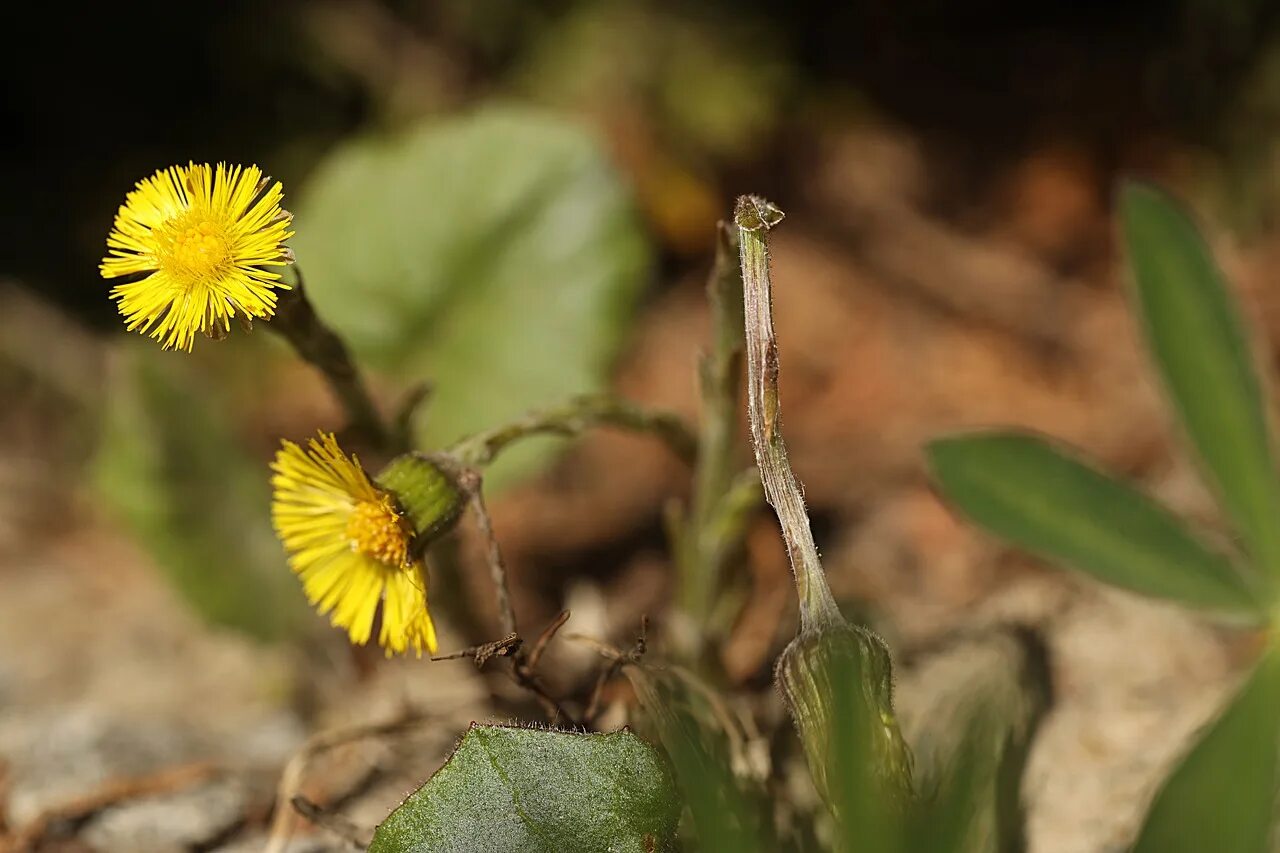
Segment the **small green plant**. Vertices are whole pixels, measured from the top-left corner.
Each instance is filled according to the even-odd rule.
[[[1129,183],[1119,193],[1122,234],[1131,272],[1133,305],[1182,428],[1237,535],[1232,547],[1219,547],[1180,518],[1127,483],[1097,469],[1071,451],[1045,439],[1023,433],[999,431],[945,438],[928,447],[929,462],[941,491],[959,510],[983,527],[1032,552],[1124,589],[1182,603],[1239,626],[1265,630],[1264,652],[1238,694],[1165,781],[1151,808],[1133,849],[1142,853],[1219,850],[1246,853],[1270,850],[1280,772],[1280,654],[1273,637],[1280,612],[1280,490],[1267,411],[1249,344],[1222,276],[1191,220],[1164,194],[1148,186]]]

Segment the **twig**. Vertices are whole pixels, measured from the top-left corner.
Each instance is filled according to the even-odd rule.
[[[517,623],[512,602],[504,558],[484,500],[482,475],[473,468],[463,468],[456,480],[460,488],[469,496],[478,527],[485,542],[486,558],[493,584],[501,630],[507,635],[518,634]]]
[[[665,442],[678,457],[691,464],[695,461],[698,451],[698,439],[680,418],[669,413],[648,411],[632,403],[604,395],[588,395],[574,398],[559,406],[529,414],[514,422],[470,436],[452,446],[447,452],[465,466],[481,468],[487,466],[510,444],[526,437],[545,434],[573,437],[594,426],[604,425],[651,433]]]
[[[570,611],[562,610],[543,631],[535,642],[527,658],[527,666],[532,671],[536,670],[542,656],[550,641],[570,617]]]
[[[378,449],[387,451],[403,449],[392,446],[393,438],[372,399],[343,340],[320,319],[306,295],[301,270],[294,264],[297,281],[289,291],[281,291],[274,316],[267,326],[290,343],[300,358],[318,369],[344,409],[352,427]]]
[[[518,635],[513,633],[499,640],[473,646],[448,654],[430,657],[431,661],[441,661],[465,658],[472,658],[477,668],[481,668],[491,659],[496,656],[509,656],[514,654],[521,648],[523,641]]]
[[[599,673],[583,716],[583,726],[591,726],[599,712],[604,688],[622,669],[625,665],[638,663],[647,651],[647,633],[648,623],[647,616],[642,616],[639,634],[632,648],[625,652],[614,649],[609,662]]]
[[[480,471],[463,463],[452,453],[435,454],[432,459],[446,471],[462,491],[468,495],[481,534],[485,541],[486,559],[493,584],[501,629],[507,637],[498,643],[516,642],[508,656],[512,660],[511,678],[521,687],[528,691],[539,703],[553,725],[562,718],[572,725],[578,724],[561,704],[542,687],[528,661],[524,647],[518,638],[517,622],[511,598],[505,561],[483,497],[483,476]],[[482,666],[484,661],[477,656],[477,664]],[[545,646],[546,641],[538,640]]]
[[[207,779],[218,772],[218,767],[210,762],[197,762],[167,768],[142,776],[110,780],[98,790],[42,812],[18,831],[0,839],[0,850],[4,853],[27,853],[38,848],[44,838],[61,825],[79,826],[99,812],[118,803],[128,800],[171,793],[182,790]]]
[[[302,817],[361,850],[365,849],[372,842],[372,832],[335,813],[329,811],[301,795],[297,795],[290,799],[290,806]]]
[[[767,240],[769,230],[783,220],[782,210],[755,195],[739,197],[734,214],[738,231],[744,296],[747,351],[749,409],[753,448],[767,499],[778,516],[796,582],[800,605],[801,631],[806,631],[822,625],[842,621],[827,582],[813,539],[801,491],[788,462],[779,424],[779,367],[778,348],[772,322],[771,286]]]
[[[276,805],[268,840],[263,853],[281,853],[286,847],[296,827],[297,815],[291,805],[301,789],[308,766],[316,757],[330,750],[359,740],[393,734],[419,725],[429,718],[425,715],[407,712],[400,716],[384,722],[337,728],[315,734],[288,761],[277,786]]]

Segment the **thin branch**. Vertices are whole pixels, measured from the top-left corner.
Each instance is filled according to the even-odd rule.
[[[753,447],[766,497],[778,516],[792,566],[800,602],[801,631],[807,631],[824,624],[842,621],[831,592],[812,536],[800,488],[789,464],[779,422],[779,360],[777,343],[773,327],[768,243],[768,231],[783,219],[782,211],[763,199],[752,196],[739,197],[735,211],[744,293],[749,409]]]
[[[486,558],[494,588],[501,630],[508,635],[518,634],[516,618],[512,602],[504,558],[484,500],[482,475],[476,469],[464,469],[457,480],[460,487],[469,496],[478,527],[485,543]]]
[[[670,413],[649,411],[634,404],[605,395],[588,395],[574,398],[559,406],[529,414],[511,423],[476,434],[462,440],[449,449],[448,453],[464,465],[479,468],[487,466],[509,445],[521,439],[536,435],[578,436],[590,427],[611,426],[652,434],[666,443],[675,454],[688,463],[694,463],[698,452],[698,439],[680,418]]]
[[[218,767],[210,762],[197,762],[166,768],[148,775],[110,780],[96,791],[43,811],[19,830],[11,835],[0,837],[0,850],[4,853],[24,853],[37,849],[45,838],[62,825],[80,825],[104,809],[128,800],[166,794],[189,788],[208,779],[218,772]]]
[[[335,748],[360,740],[394,734],[417,726],[428,720],[429,716],[406,711],[398,717],[379,723],[365,724],[332,729],[314,734],[287,762],[277,787],[276,805],[268,840],[263,853],[283,853],[296,827],[297,815],[291,804],[301,789],[308,767],[316,757]]]
[[[599,712],[604,688],[626,665],[638,663],[647,651],[647,632],[648,624],[647,617],[642,617],[639,634],[632,648],[625,652],[613,648],[608,664],[599,672],[586,709],[583,715],[583,724],[588,727],[593,724]]]
[[[295,795],[290,801],[291,808],[311,823],[324,829],[360,850],[364,849],[372,842],[372,834],[366,827],[362,827],[336,813],[331,812],[301,795]]]
[[[290,290],[281,292],[274,316],[266,326],[287,340],[301,358],[319,371],[347,414],[351,427],[378,449],[388,451],[402,449],[392,446],[393,438],[371,397],[344,342],[318,315],[306,295],[301,271],[295,263],[294,270],[298,280]]]
[[[562,610],[543,631],[535,642],[527,658],[527,666],[532,672],[536,669],[546,648],[551,640],[570,617],[570,611]]]
[[[442,453],[431,456],[469,498],[477,520],[477,525],[485,542],[486,558],[493,584],[501,629],[507,637],[498,643],[513,645],[508,656],[512,661],[511,677],[521,687],[528,691],[539,703],[553,725],[562,719],[575,726],[577,721],[542,686],[528,661],[523,643],[519,639],[517,623],[509,588],[508,575],[500,545],[483,497],[483,476],[479,470],[461,463],[453,453]],[[477,656],[477,664],[482,666],[484,661]]]
[[[481,668],[491,659],[496,656],[510,656],[516,654],[523,644],[523,640],[518,635],[513,633],[501,639],[465,648],[456,652],[430,657],[431,661],[442,661],[466,658],[471,658],[475,664],[477,668]]]

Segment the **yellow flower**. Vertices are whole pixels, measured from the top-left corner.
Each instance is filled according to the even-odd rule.
[[[99,267],[104,279],[141,274],[145,277],[114,286],[111,292],[130,331],[138,329],[169,347],[190,351],[197,331],[211,336],[229,331],[232,317],[269,318],[275,312],[276,288],[289,289],[269,267],[281,267],[293,261],[284,241],[294,234],[289,230],[291,215],[280,207],[283,194],[280,182],[271,185],[258,167],[194,164],[171,167],[138,182],[118,211],[107,241],[109,251]]]
[[[379,644],[391,655],[413,646],[420,657],[422,650],[436,651],[435,630],[427,607],[425,566],[420,558],[412,556],[413,530],[395,495],[374,484],[355,458],[346,456],[332,435],[322,433],[304,449],[285,440],[272,465],[274,496],[272,510],[274,527],[290,555],[290,565],[303,581],[305,594],[322,614],[331,614],[331,624],[344,628],[355,645],[369,641],[378,604],[383,604]]]

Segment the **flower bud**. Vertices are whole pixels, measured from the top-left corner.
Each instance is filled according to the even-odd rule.
[[[775,678],[799,733],[813,778],[821,796],[839,812],[842,798],[837,780],[864,773],[883,791],[887,801],[904,801],[911,792],[912,756],[901,735],[892,704],[892,663],[885,642],[871,631],[842,622],[828,622],[803,631],[786,647],[776,666]],[[848,767],[850,763],[867,766]]]

